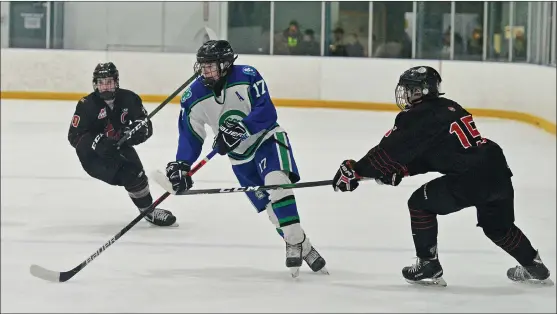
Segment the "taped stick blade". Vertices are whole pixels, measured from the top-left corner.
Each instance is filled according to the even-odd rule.
[[[167,175],[161,172],[163,171],[157,170],[151,173],[151,178],[160,186],[166,191],[171,194],[176,195],[176,191],[173,190],[172,185],[166,176]]]

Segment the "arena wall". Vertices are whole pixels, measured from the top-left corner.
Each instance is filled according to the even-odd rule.
[[[551,133],[556,134],[556,67],[516,63],[360,58],[241,55],[235,63],[253,65],[260,71],[267,82],[271,95],[277,106],[391,111],[399,111],[394,104],[394,91],[399,75],[407,68],[418,65],[428,65],[436,68],[443,78],[442,91],[468,109],[476,116],[493,117],[516,120],[535,125]],[[9,49],[1,49],[1,99],[21,99],[76,100],[92,91],[91,74],[97,62],[114,61],[120,70],[121,86],[135,91],[141,95],[145,102],[161,102],[192,75],[195,56],[191,54],[100,51]],[[179,103],[179,95],[171,102]]]

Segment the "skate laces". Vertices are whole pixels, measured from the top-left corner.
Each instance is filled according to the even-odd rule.
[[[526,279],[530,279],[534,278],[532,276],[525,267],[519,265],[514,268],[513,275],[515,278]]]
[[[302,247],[301,243],[297,244],[289,244],[287,243],[286,249],[286,253],[287,257],[297,257],[299,256],[302,249]]]
[[[316,250],[312,247],[310,251],[304,258],[309,264],[311,264],[317,260],[320,256]]]
[[[153,219],[156,219],[164,221],[169,217],[169,214],[164,210],[159,209],[155,209],[151,215]]]
[[[415,263],[410,267],[409,272],[413,273],[416,272],[421,269],[422,265],[422,260],[420,258],[416,258],[416,263]]]

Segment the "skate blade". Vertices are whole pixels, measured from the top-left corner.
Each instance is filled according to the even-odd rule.
[[[523,281],[516,281],[517,283],[529,285],[538,286],[553,286],[554,284],[554,282],[549,278],[548,278],[544,280],[531,279],[527,279]]]
[[[407,282],[414,285],[427,286],[433,286],[446,287],[447,285],[446,281],[441,277],[437,277],[439,278],[431,279],[426,279],[415,281],[411,281],[413,280],[406,279]]]
[[[150,227],[155,228],[176,228],[180,226],[178,222],[176,222],[173,224],[169,226],[160,226],[152,223],[146,220],[150,226]]]
[[[316,272],[316,273],[320,273],[326,275],[330,275],[330,274],[326,267],[323,267],[323,268]]]
[[[300,267],[289,267],[292,278],[296,278],[300,275],[299,274]]]

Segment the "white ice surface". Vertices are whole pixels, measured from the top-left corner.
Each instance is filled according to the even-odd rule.
[[[174,229],[152,228],[143,220],[66,284],[45,282],[29,275],[29,265],[36,264],[59,271],[71,269],[95,251],[138,214],[123,188],[111,187],[87,176],[67,140],[67,132],[76,102],[2,100],[1,109],[1,312],[556,312],[556,287],[538,288],[514,284],[506,278],[506,270],[517,262],[488,240],[476,223],[475,208],[468,208],[452,215],[439,217],[439,252],[449,287],[442,289],[430,289],[408,285],[401,277],[401,268],[414,262],[414,252],[406,203],[412,192],[436,174],[408,178],[397,188],[366,183],[353,193],[335,193],[328,187],[299,189],[295,191],[303,225],[312,242],[327,260],[331,276],[315,275],[305,265],[298,280],[293,280],[284,265],[284,244],[264,213],[257,215],[243,194],[184,196],[170,197],[160,206],[173,211],[182,226]],[[517,224],[530,239],[552,271],[556,271],[556,137],[528,125],[502,120],[477,118],[476,122],[483,135],[501,143],[514,174]],[[361,157],[392,125],[395,113],[279,108],[279,121],[288,131],[303,181],[331,179],[342,159]],[[178,106],[170,104],[156,115],[154,137],[137,149],[147,170],[162,169],[175,155]],[[227,187],[237,186],[226,158],[217,156],[195,175],[196,188]],[[153,197],[158,197],[163,191],[157,186],[152,186]],[[209,152],[209,143],[205,146],[202,156]],[[153,110],[157,104],[149,104],[147,110]]]

